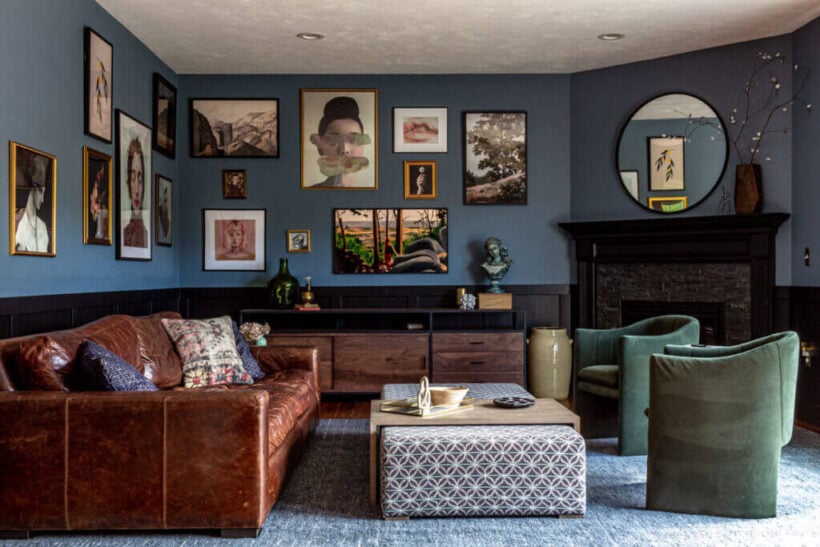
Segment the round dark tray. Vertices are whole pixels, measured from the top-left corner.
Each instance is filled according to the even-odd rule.
[[[531,406],[535,403],[535,399],[527,397],[501,397],[493,400],[493,403],[497,406],[504,408],[523,408]]]

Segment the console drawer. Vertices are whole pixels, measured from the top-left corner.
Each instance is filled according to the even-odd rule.
[[[521,332],[482,332],[480,333],[433,333],[433,352],[524,352],[524,338]]]

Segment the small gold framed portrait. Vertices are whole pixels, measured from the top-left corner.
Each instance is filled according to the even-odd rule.
[[[310,230],[302,229],[289,229],[287,232],[287,252],[292,253],[310,253]]]
[[[247,199],[247,177],[246,170],[222,170],[223,199]]]
[[[15,142],[10,140],[10,255],[56,256],[56,176],[57,160],[55,156]]]
[[[404,195],[405,199],[435,199],[437,196],[437,178],[436,161],[404,161]]]

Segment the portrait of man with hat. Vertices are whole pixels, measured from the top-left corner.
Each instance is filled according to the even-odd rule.
[[[53,221],[47,223],[40,215],[50,210],[53,214],[53,205],[46,201],[46,193],[54,191],[51,183],[55,167],[50,163],[56,160],[52,157],[15,143],[15,194],[16,198],[15,209],[14,250],[21,253],[33,253],[54,255],[52,229],[50,225]],[[25,202],[25,207],[17,207]]]

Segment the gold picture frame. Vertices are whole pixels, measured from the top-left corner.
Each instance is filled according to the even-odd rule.
[[[10,185],[9,183],[10,255],[22,255],[56,257],[56,185],[57,157],[10,140],[9,158]]]
[[[687,196],[671,196],[657,197],[648,197],[648,207],[652,210],[667,213],[684,211],[687,207]]]
[[[437,199],[437,172],[436,161],[404,161],[404,199]]]
[[[88,147],[83,146],[83,244],[106,245],[112,245],[113,223],[113,160],[111,156]]]
[[[222,185],[223,199],[247,199],[247,172],[243,169],[222,169]]]
[[[311,249],[310,229],[288,229],[286,233],[286,238],[287,252],[292,253],[310,253]]]

